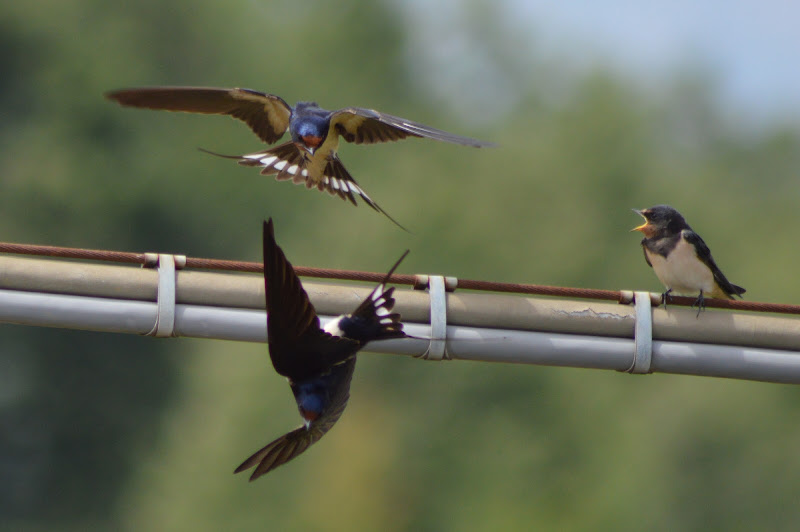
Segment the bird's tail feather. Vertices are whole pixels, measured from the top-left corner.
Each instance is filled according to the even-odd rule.
[[[199,151],[212,155],[223,158],[230,159],[234,159],[236,160],[241,159],[241,155],[235,155],[223,154],[202,148],[198,148]]]
[[[347,198],[355,205],[356,203],[352,193],[357,194],[371,208],[387,217],[393,223],[403,230],[410,233],[410,231],[398,222],[373,200],[369,196],[358,184],[355,180],[349,173],[337,157],[329,161],[325,171],[326,176],[331,175],[326,180],[326,185],[330,193],[334,194],[341,189],[347,189],[345,192]]]
[[[304,452],[324,435],[322,431],[308,430],[304,425],[271,442],[244,461],[234,472],[236,474],[256,466],[255,470],[250,477],[250,482],[295,458]]]
[[[305,159],[292,141],[262,151],[241,155],[226,155],[199,148],[205,153],[224,158],[237,160],[240,165],[254,167],[262,167],[261,175],[274,175],[277,181],[291,180],[295,184],[305,184],[307,188],[315,187],[321,191],[326,191],[330,194],[357,205],[356,196],[360,197],[368,206],[387,217],[393,223],[406,232],[410,232],[390,215],[373,200],[369,196],[358,184],[335,155],[327,162],[321,175],[315,177],[311,175]]]
[[[396,302],[393,296],[394,287],[386,288],[387,283],[393,273],[409,253],[407,249],[391,268],[384,278],[351,315],[352,318],[373,324],[377,331],[369,340],[381,340],[395,338],[403,338],[407,335],[403,331],[400,314],[392,311]]]

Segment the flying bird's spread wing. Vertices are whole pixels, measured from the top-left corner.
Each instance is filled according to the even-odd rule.
[[[717,284],[732,300],[734,294],[740,296],[746,292],[744,288],[730,283],[716,264],[712,256],[708,247],[699,235],[690,229],[686,229],[682,231],[682,236],[688,243],[693,245],[696,251],[698,258],[710,269]]]
[[[290,106],[280,97],[247,89],[235,88],[231,89],[221,88],[187,87],[144,87],[125,89],[109,92],[106,96],[124,106],[161,110],[209,114],[227,115],[245,122],[265,143],[271,144],[277,141],[284,134],[288,127],[292,110]]]
[[[301,380],[321,373],[355,355],[359,347],[358,342],[345,338],[333,336],[321,329],[319,319],[293,268],[275,241],[272,219],[264,224],[263,242],[269,353],[276,372],[293,380]]]
[[[349,397],[349,388],[355,366],[356,358],[351,358],[342,365],[343,375],[341,383],[325,415],[311,423],[308,427],[302,426],[273,441],[252,455],[236,468],[235,473],[239,473],[258,465],[250,478],[250,482],[300,455],[329,431],[341,416],[347,404]]]
[[[354,107],[349,107],[334,112],[331,116],[331,125],[346,141],[357,144],[368,144],[400,140],[409,137],[423,137],[463,145],[475,147],[489,147],[493,144],[466,137],[457,135],[408,120],[369,109]]]

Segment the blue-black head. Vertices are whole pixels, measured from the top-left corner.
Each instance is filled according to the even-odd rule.
[[[684,218],[677,210],[670,206],[666,205],[658,205],[644,210],[632,209],[645,219],[645,223],[632,229],[641,232],[648,238],[667,236],[677,234],[686,229],[691,229]]]
[[[325,372],[316,376],[299,381],[291,381],[290,384],[301,415],[307,424],[309,424],[325,414],[338,395],[347,394],[355,363],[354,358],[343,363],[335,365]]]
[[[323,143],[327,136],[330,123],[330,112],[320,108],[315,102],[298,102],[292,115],[290,122],[290,131],[292,140],[298,147],[307,151],[313,155],[314,151]]]

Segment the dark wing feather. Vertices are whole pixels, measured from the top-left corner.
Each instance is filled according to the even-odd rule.
[[[368,144],[400,140],[409,137],[423,137],[463,145],[475,147],[488,147],[494,144],[454,134],[402,118],[365,108],[349,107],[333,112],[331,116],[331,125],[346,141],[357,144]]]
[[[689,244],[693,245],[698,257],[712,272],[715,281],[724,292],[730,297],[736,294],[740,296],[746,292],[744,288],[731,284],[716,264],[712,256],[708,247],[699,235],[690,229],[686,229],[682,231],[682,236]]]
[[[646,238],[641,241],[642,249],[643,249],[644,257],[648,265],[652,268],[652,264],[648,257],[646,243],[647,245],[647,240]]]
[[[175,87],[142,87],[107,92],[106,97],[124,106],[160,110],[227,115],[245,122],[263,141],[269,144],[276,142],[285,132],[288,127],[292,110],[290,106],[280,97],[247,89],[235,88]]]
[[[339,419],[345,410],[349,397],[349,389],[355,365],[355,357],[345,362],[348,366],[331,404],[322,416],[313,422],[308,427],[302,426],[273,441],[246,459],[233,473],[239,473],[258,465],[250,478],[250,482],[279,466],[284,464],[300,455],[327,433]]]
[[[344,338],[333,336],[321,329],[319,319],[291,264],[275,241],[272,219],[264,223],[263,244],[268,340],[270,356],[276,372],[294,380],[301,380],[321,373],[353,356],[359,348],[358,342]]]

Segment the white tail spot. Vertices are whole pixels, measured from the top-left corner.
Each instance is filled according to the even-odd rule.
[[[271,156],[269,157],[260,158],[259,162],[264,166],[268,166],[278,158],[275,156]],[[259,157],[255,156],[254,155],[253,159],[259,159]]]

